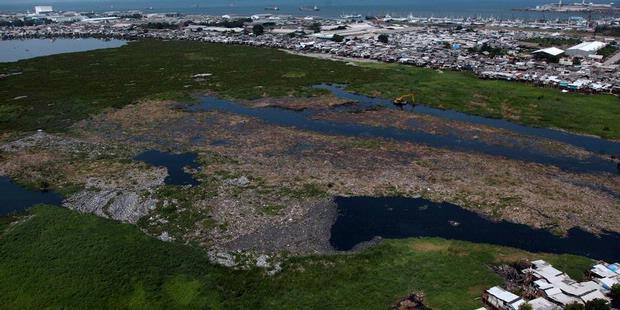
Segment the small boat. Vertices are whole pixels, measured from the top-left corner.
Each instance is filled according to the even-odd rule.
[[[265,7],[264,10],[269,11],[278,11],[281,9],[277,6],[273,6],[271,7]]]
[[[301,11],[320,11],[320,8],[318,6],[314,5],[313,7],[305,7],[303,6],[298,9]]]

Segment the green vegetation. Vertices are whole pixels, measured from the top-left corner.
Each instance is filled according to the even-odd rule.
[[[164,29],[178,29],[180,25],[166,22],[150,22],[141,26],[146,29],[155,29],[159,30]]]
[[[142,99],[189,100],[193,94],[209,90],[227,98],[249,99],[267,96],[306,96],[322,93],[310,86],[322,82],[348,84],[354,91],[393,98],[415,91],[419,103],[490,117],[503,118],[528,125],[558,128],[615,139],[620,138],[620,105],[614,96],[598,95],[564,94],[555,89],[536,88],[523,83],[480,80],[468,73],[456,72],[440,72],[410,66],[381,64],[357,66],[349,66],[344,63],[298,56],[274,49],[180,41],[142,41],[130,43],[122,48],[49,56],[0,65],[0,73],[24,72],[0,81],[0,131],[26,131],[41,128],[51,131],[64,129],[79,120],[109,108],[118,108]],[[214,75],[203,81],[194,80],[191,75],[208,72]]]
[[[618,49],[615,44],[610,44],[601,49],[597,52],[598,55],[602,55],[603,57],[607,58],[614,55],[618,50]]]
[[[187,187],[170,185],[166,185],[157,189],[155,195],[160,202],[150,216],[143,217],[138,221],[138,226],[152,235],[157,236],[164,232],[168,232],[170,236],[180,240],[186,234],[197,229],[207,229],[215,225],[213,220],[208,215],[209,209],[199,207],[195,203],[212,196],[216,193],[206,186],[196,187]]]
[[[304,199],[309,198],[327,196],[326,190],[319,184],[315,183],[304,183],[300,186],[297,186],[293,188],[285,187],[279,187],[275,188],[276,193],[277,191],[277,196],[291,197],[297,199]],[[266,187],[262,190],[268,190]]]
[[[381,69],[383,73],[371,82],[352,85],[350,89],[364,94],[394,98],[415,91],[417,101],[428,105],[487,117],[508,119],[517,123],[541,127],[554,127],[580,133],[591,134],[612,139],[620,139],[620,104],[615,97],[608,95],[566,94],[555,89],[539,88],[516,82],[478,79],[465,72],[438,72],[434,70],[390,64],[368,64],[364,67]]]
[[[515,261],[526,258],[543,258],[562,268],[570,267],[574,270],[586,270],[591,263],[589,259],[572,256],[535,255],[508,248],[437,239],[417,239],[389,241],[354,255],[315,256],[287,259],[283,272],[270,278],[260,270],[235,271],[210,264],[204,251],[188,245],[162,242],[147,236],[134,226],[54,207],[39,206],[31,209],[32,216],[6,230],[6,224],[0,226],[0,297],[4,309],[69,308],[96,308],[163,309],[174,308],[197,309],[266,308],[273,309],[310,308],[333,309],[383,309],[411,292],[424,292],[428,304],[434,309],[473,309],[480,305],[479,297],[483,290],[503,281],[487,267],[492,264]]]
[[[0,81],[0,131],[18,131],[42,128],[50,131],[62,129],[89,115],[98,113],[107,108],[118,108],[144,98],[189,100],[188,94],[211,89],[222,96],[247,99],[265,96],[306,95],[317,92],[307,86],[323,82],[349,83],[360,78],[370,79],[372,70],[356,68],[339,63],[291,55],[277,50],[192,42],[141,41],[129,43],[125,47],[43,57],[12,63],[0,64],[0,72],[24,72]],[[203,82],[192,80],[192,74],[213,73],[212,77]],[[290,79],[282,77],[291,72],[306,72],[303,78]],[[24,99],[14,100],[18,96],[28,96]]]
[[[388,43],[389,39],[388,35],[384,34],[380,34],[377,39],[380,42],[386,44]]]
[[[611,309],[609,304],[606,300],[600,299],[596,299],[589,301],[584,304],[574,303],[569,305],[564,308],[566,310],[609,310]]]
[[[607,36],[620,36],[620,27],[616,26],[604,26],[600,25],[602,26],[597,26],[595,29],[595,33],[597,34],[601,34]]]
[[[343,42],[345,38],[344,37],[344,36],[336,34],[334,34],[331,40],[335,42]]]
[[[257,24],[253,26],[252,31],[254,35],[259,36],[263,34],[264,32],[264,26],[259,24]]]
[[[524,42],[535,43],[542,47],[550,47],[554,46],[558,47],[564,47],[573,46],[581,43],[581,40],[575,38],[555,37],[538,37],[536,38],[531,38],[524,40]]]
[[[620,284],[614,284],[611,289],[610,291],[611,305],[616,308],[620,308]]]
[[[607,301],[603,299],[596,299],[588,301],[585,304],[584,310],[609,310],[611,309],[608,301]]]
[[[314,22],[307,28],[315,33],[317,33],[321,31],[321,27],[322,27],[321,23],[315,22]]]

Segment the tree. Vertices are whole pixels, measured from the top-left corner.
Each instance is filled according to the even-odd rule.
[[[611,298],[611,303],[612,307],[616,308],[620,308],[620,284],[617,284],[613,285],[610,291],[609,297]]]
[[[342,42],[344,41],[344,37],[342,35],[334,34],[332,38],[333,41],[338,42]]]
[[[609,304],[606,300],[600,299],[595,299],[590,301],[586,302],[584,309],[587,310],[610,310],[611,308]]]
[[[253,26],[252,31],[254,35],[259,36],[263,34],[264,32],[264,26],[260,24],[257,24]]]
[[[312,24],[311,24],[309,28],[311,30],[315,33],[319,33],[321,30],[321,23],[316,22]]]
[[[531,304],[527,303],[524,303],[519,306],[518,310],[533,310],[533,308]]]
[[[573,303],[564,307],[564,310],[582,310],[584,309],[584,305],[577,303]]]
[[[389,40],[389,39],[388,35],[384,34],[380,34],[378,37],[378,41],[382,43],[387,44]]]

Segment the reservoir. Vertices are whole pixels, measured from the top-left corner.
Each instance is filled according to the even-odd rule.
[[[496,222],[449,203],[436,203],[420,198],[386,197],[377,198],[371,197],[337,197],[335,201],[339,212],[337,219],[331,230],[330,242],[335,249],[343,251],[350,250],[360,243],[369,241],[376,237],[395,239],[417,237],[436,237],[513,247],[533,252],[566,253],[611,261],[620,261],[620,233],[608,233],[598,236],[573,227],[566,237],[557,236],[544,229],[537,229],[525,225],[502,221]]]
[[[15,40],[0,40],[0,63],[5,62],[15,62],[21,60],[44,56],[66,53],[81,52],[99,49],[121,47],[127,43],[123,40],[104,40],[91,38],[83,39],[60,39],[37,39]]]
[[[22,187],[14,183],[7,176],[0,176],[0,216],[4,216],[16,212],[22,211],[34,205],[39,204],[60,205],[62,201],[62,196],[53,192],[45,192],[29,190]]]

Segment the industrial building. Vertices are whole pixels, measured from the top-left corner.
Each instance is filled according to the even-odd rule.
[[[571,47],[566,50],[566,54],[570,56],[577,57],[587,57],[591,55],[595,55],[598,51],[606,46],[606,43],[598,41],[593,41],[591,42],[584,42],[577,45]]]
[[[36,6],[34,7],[35,13],[36,15],[40,15],[42,14],[49,13],[53,12],[53,7],[51,6]]]

